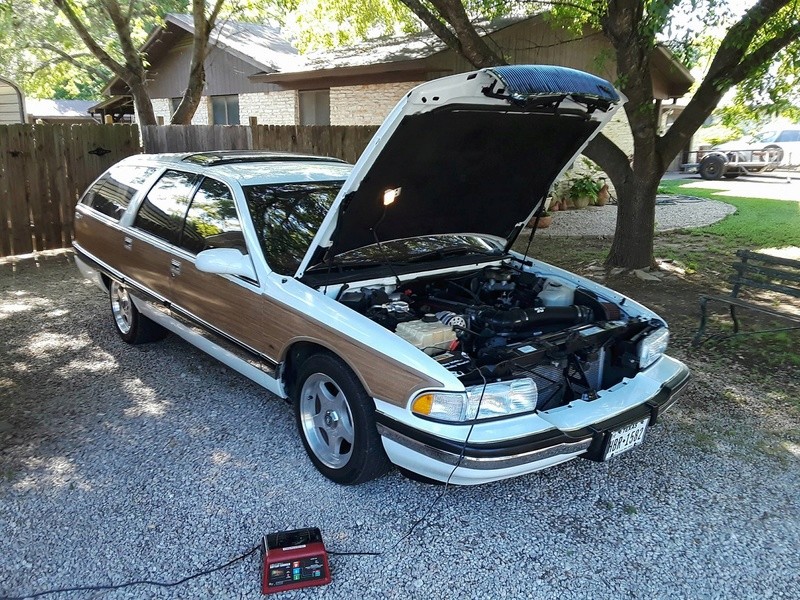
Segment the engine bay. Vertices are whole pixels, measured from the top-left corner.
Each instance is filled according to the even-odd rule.
[[[608,388],[639,371],[638,343],[651,332],[664,326],[660,321],[628,316],[622,306],[597,296],[593,291],[504,264],[486,266],[477,270],[446,275],[424,276],[395,285],[342,289],[338,301],[395,333],[429,355],[468,386],[488,381],[507,381],[522,378],[532,378],[538,391],[537,410],[546,410],[567,404],[576,399],[593,400],[599,390]]]

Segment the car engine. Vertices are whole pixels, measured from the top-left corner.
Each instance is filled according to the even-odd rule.
[[[388,290],[383,286],[344,290],[339,297],[340,302],[383,326],[430,355],[467,385],[531,377],[538,388],[537,410],[545,410],[566,404],[576,399],[593,400],[599,390],[611,387],[639,371],[637,344],[644,336],[663,326],[662,322],[628,316],[620,306],[600,298],[590,290],[572,287],[565,283],[508,266],[491,265],[476,271],[444,276],[420,277]]]

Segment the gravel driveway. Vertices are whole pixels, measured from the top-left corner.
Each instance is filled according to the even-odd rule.
[[[281,598],[800,598],[800,422],[781,408],[780,391],[762,389],[744,373],[716,369],[679,351],[697,375],[690,391],[638,449],[603,465],[579,460],[536,474],[480,487],[448,489],[427,521],[396,547],[392,547],[444,489],[407,480],[395,471],[363,487],[339,487],[319,475],[304,454],[288,405],[173,336],[157,344],[130,348],[112,330],[106,298],[80,278],[68,255],[0,267],[0,595],[15,596],[61,586],[117,583],[134,579],[175,580],[243,553],[269,531],[319,525],[329,549],[339,551],[391,549],[380,557],[332,556],[333,584],[285,595]],[[231,567],[171,589],[140,586],[117,591],[64,594],[71,598],[260,598],[257,554]]]

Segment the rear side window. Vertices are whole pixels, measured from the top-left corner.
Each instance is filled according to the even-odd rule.
[[[800,141],[800,130],[784,130],[778,137],[777,141],[782,142],[795,142]]]
[[[127,208],[132,198],[154,172],[156,168],[128,165],[121,165],[113,167],[87,191],[81,202],[92,207],[99,212],[116,220],[120,218]]]
[[[231,191],[226,184],[210,178],[205,178],[195,194],[187,214],[180,242],[180,246],[195,254],[207,249],[218,248],[235,248],[247,254],[246,246]]]
[[[194,174],[168,170],[159,179],[144,199],[134,222],[135,227],[148,232],[172,244],[177,244],[182,224],[196,183],[200,176]]]

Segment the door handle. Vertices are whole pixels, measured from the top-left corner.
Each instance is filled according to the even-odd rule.
[[[181,265],[180,261],[173,259],[171,262],[170,269],[170,273],[172,277],[176,277],[180,275]]]
[[[124,249],[129,250],[133,249],[132,248],[132,242],[133,242],[132,238],[126,236],[123,241],[123,245]]]

